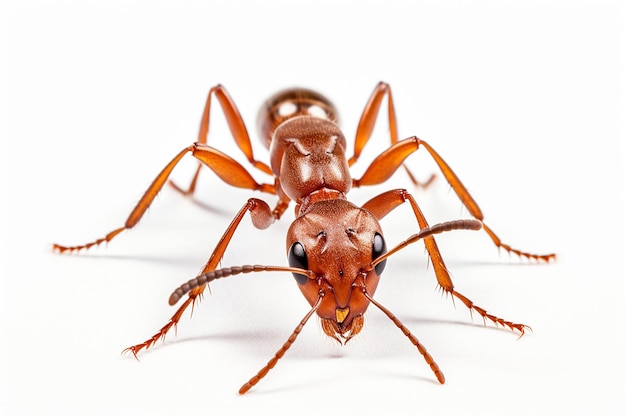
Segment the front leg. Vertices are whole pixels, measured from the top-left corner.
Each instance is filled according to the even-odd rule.
[[[201,274],[205,274],[216,269],[228,246],[232,237],[245,214],[249,212],[254,226],[259,229],[264,229],[268,227],[273,223],[275,219],[271,209],[264,201],[251,197],[239,211],[230,224],[221,238],[202,270]],[[205,289],[207,284],[203,284],[190,290],[187,299],[165,325],[151,337],[142,343],[130,347],[124,350],[123,353],[130,352],[137,357],[137,353],[143,349],[148,349],[160,339],[164,340],[166,335],[171,328],[176,327],[185,310],[190,306],[193,306]]]
[[[475,311],[485,320],[489,320],[496,325],[500,325],[509,329],[519,331],[522,336],[528,326],[522,324],[516,323],[502,319],[489,313],[484,309],[474,304],[471,300],[455,290],[453,283],[436,242],[434,236],[430,235],[423,240],[433,266],[438,283],[443,290],[459,300],[471,311]],[[430,228],[421,210],[412,195],[403,189],[398,189],[386,192],[375,197],[362,206],[372,213],[380,220],[390,212],[404,202],[409,202],[412,208],[421,230],[429,230]],[[388,256],[416,241],[421,239],[418,233],[417,238],[407,240],[389,251]]]

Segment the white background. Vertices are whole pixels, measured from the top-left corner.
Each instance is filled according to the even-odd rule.
[[[624,13],[615,2],[547,1],[411,2],[411,7],[395,1],[317,2],[4,1],[0,10],[3,53],[10,65],[2,64],[2,167],[0,415],[19,415],[317,415],[332,413],[355,415],[623,415],[625,411],[624,348],[625,263],[624,258]],[[309,308],[289,274],[256,274],[217,281],[190,319],[186,313],[175,333],[136,360],[120,351],[151,336],[175,311],[166,304],[170,291],[199,270],[234,213],[253,194],[273,204],[274,197],[228,188],[205,169],[197,198],[212,207],[208,210],[165,188],[138,227],[120,235],[109,246],[66,257],[50,253],[51,243],[81,244],[119,227],[154,176],[179,151],[194,141],[208,88],[220,82],[230,90],[248,125],[259,160],[268,158],[256,138],[255,115],[263,99],[280,88],[298,84],[321,90],[337,103],[347,138],[352,138],[365,101],[379,79],[392,84],[401,136],[417,135],[429,142],[454,168],[484,210],[486,223],[506,242],[529,251],[558,253],[558,261],[547,266],[499,253],[483,232],[454,232],[437,239],[459,291],[496,315],[530,325],[534,330],[522,338],[489,325],[440,294],[420,243],[390,258],[376,297],[408,326],[432,354],[448,378],[441,387],[416,350],[385,316],[371,307],[362,334],[343,348],[326,338],[316,320],[311,320],[295,344],[271,373],[245,397],[236,392],[274,354]],[[293,215],[290,209],[279,224],[259,232],[245,218],[224,258],[223,266],[253,263],[285,264],[284,234]],[[469,216],[440,175],[429,191],[413,190],[431,223]],[[409,207],[401,207],[382,221],[390,247],[416,231]],[[214,111],[210,143],[238,157],[220,114]],[[410,185],[402,172],[381,188],[351,191],[350,198],[359,204],[381,190]],[[420,179],[437,170],[434,163],[420,151],[408,161]],[[356,172],[387,144],[384,119]],[[187,157],[172,176],[185,184],[195,164]]]

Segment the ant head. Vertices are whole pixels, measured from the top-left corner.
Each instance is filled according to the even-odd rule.
[[[300,289],[312,307],[317,301],[322,290],[323,298],[317,313],[322,319],[322,327],[326,334],[340,342],[345,342],[360,331],[363,323],[363,315],[370,304],[363,291],[373,296],[385,264],[385,260],[372,267],[372,261],[386,252],[386,246],[378,220],[368,211],[345,200],[323,200],[312,204],[305,213],[293,222],[287,235],[287,247],[290,266],[310,270],[315,274],[315,279],[298,274],[293,274]]]

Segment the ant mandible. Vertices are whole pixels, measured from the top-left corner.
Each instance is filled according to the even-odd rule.
[[[150,347],[178,323],[184,311],[197,300],[211,281],[236,274],[269,271],[291,272],[311,308],[276,354],[259,372],[239,389],[243,395],[270,371],[294,342],[309,318],[315,313],[320,316],[323,332],[343,345],[362,330],[363,316],[370,303],[376,306],[404,333],[423,356],[441,384],[445,381],[443,374],[431,356],[419,341],[392,313],[373,298],[388,257],[411,244],[423,239],[440,287],[482,318],[523,334],[527,326],[502,319],[489,313],[455,290],[433,235],[456,229],[485,230],[496,246],[523,257],[546,262],[555,258],[555,254],[538,255],[518,250],[503,243],[491,229],[484,224],[482,211],[450,167],[429,144],[415,136],[399,141],[391,88],[381,81],[370,96],[358,124],[352,157],[346,158],[346,139],[339,128],[336,107],[324,96],[308,89],[294,88],[279,92],[266,101],[259,114],[259,132],[270,154],[270,166],[255,159],[246,126],[235,104],[223,86],[218,85],[210,89],[201,122],[198,141],[177,154],[156,177],[127,219],[125,225],[108,233],[104,238],[79,246],[53,245],[57,252],[73,252],[109,241],[123,231],[136,225],[165,183],[178,162],[189,152],[200,161],[188,189],[182,189],[170,181],[174,188],[186,195],[193,195],[203,163],[228,185],[277,195],[278,201],[272,210],[264,200],[250,198],[238,212],[221,238],[199,276],[182,285],[171,294],[168,304],[175,305],[184,294],[188,297],[167,323],[153,336],[144,342],[124,349],[135,354]],[[351,188],[384,183],[421,146],[434,160],[445,178],[474,219],[450,221],[430,226],[413,196],[404,189],[391,190],[374,197],[360,207],[348,201],[346,195]],[[287,232],[287,253],[289,266],[250,265],[217,269],[234,233],[244,216],[249,213],[255,227],[265,229],[282,216],[291,201],[295,202],[296,218]],[[230,157],[207,144],[211,105],[214,97],[219,102],[234,140],[252,166],[275,179],[272,183],[258,183],[245,167]],[[357,160],[371,136],[382,102],[386,96],[391,146],[376,157],[359,179],[352,178],[349,169]],[[404,202],[409,203],[420,228],[418,232],[388,251],[379,221]],[[417,183],[407,169],[413,183]]]

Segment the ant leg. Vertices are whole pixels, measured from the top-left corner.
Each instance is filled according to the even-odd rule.
[[[388,95],[388,119],[391,144],[398,142],[397,124],[390,86],[383,82],[379,82],[372,93],[362,112],[355,137],[354,150],[354,155],[348,160],[351,167],[358,159],[363,149],[369,140],[373,131],[384,96]]]
[[[370,97],[362,113],[357,129],[354,146],[354,155],[349,160],[349,166],[352,166],[358,159],[363,149],[371,137],[372,132],[376,122],[383,98],[387,95],[387,109],[390,139],[392,145],[398,142],[397,123],[392,95],[391,88],[387,83],[379,82]],[[415,186],[419,186],[425,188],[432,183],[435,178],[434,174],[426,181],[421,184],[404,163],[403,167],[407,173],[411,181]]]
[[[264,229],[270,226],[274,221],[274,217],[270,208],[264,201],[251,197],[236,215],[221,238],[206,264],[204,266],[200,275],[205,274],[216,269],[224,254],[236,229],[247,212],[249,212],[254,225],[259,229]],[[189,290],[188,297],[166,324],[150,338],[143,342],[125,349],[122,353],[131,352],[136,358],[139,351],[149,348],[160,339],[164,340],[167,333],[172,327],[176,327],[185,310],[191,305],[193,307],[198,297],[201,296],[207,285],[206,283]]]
[[[442,173],[463,204],[474,218],[483,221],[484,216],[478,205],[457,176],[450,167],[435,151],[429,144],[414,136],[395,143],[379,155],[370,165],[360,179],[353,179],[353,186],[374,185],[383,183],[395,172],[407,157],[416,151],[421,144],[426,149],[437,164]],[[491,229],[483,223],[483,228],[497,247],[524,257],[547,262],[557,257],[554,253],[540,255],[522,251],[514,248],[507,244],[503,243]]]
[[[191,152],[193,156],[213,170],[220,178],[230,185],[240,188],[250,189],[269,193],[276,194],[274,184],[258,184],[245,168],[232,158],[206,145],[197,143],[184,149],[158,174],[135,207],[126,221],[124,226],[116,229],[109,233],[103,238],[78,246],[64,246],[53,243],[53,250],[60,252],[72,252],[98,245],[104,242],[108,242],[124,230],[131,229],[137,224],[162,188],[174,168],[187,152]]]
[[[434,237],[432,235],[424,238],[424,243],[432,263],[439,286],[447,293],[460,300],[471,312],[475,311],[485,320],[489,320],[496,325],[507,327],[512,330],[517,330],[523,335],[527,326],[523,324],[514,323],[500,318],[489,313],[484,309],[476,305],[468,298],[456,291],[449,273],[440,252]],[[403,189],[397,189],[386,192],[375,197],[362,206],[369,211],[380,220],[386,215],[401,204],[408,201],[412,208],[421,230],[430,228],[421,210],[412,195]],[[392,254],[413,242],[407,242],[389,251]]]
[[[206,145],[209,129],[211,103],[213,97],[217,98],[225,117],[232,135],[237,145],[242,151],[248,160],[254,167],[267,174],[273,175],[272,171],[265,163],[255,160],[249,135],[243,119],[234,102],[223,85],[216,85],[209,90],[200,126],[198,137],[198,143]],[[187,190],[184,190],[171,181],[170,184],[178,191],[185,195],[193,195],[202,164],[199,164]]]
[[[126,221],[124,226],[116,229],[109,233],[103,238],[78,246],[64,246],[53,243],[53,250],[63,253],[67,251],[72,252],[90,248],[99,245],[104,242],[108,242],[124,230],[129,229],[135,226],[148,208],[160,190],[174,168],[186,153],[193,151],[193,145],[181,151],[174,159],[172,159],[153,181],[133,210]]]

